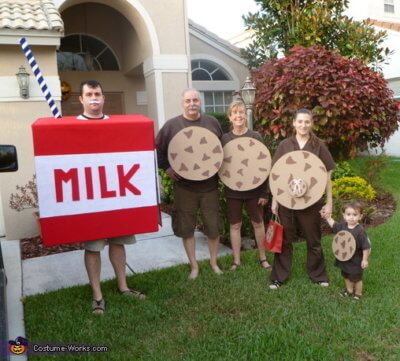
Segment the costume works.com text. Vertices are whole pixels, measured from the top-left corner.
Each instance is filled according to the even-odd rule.
[[[59,345],[51,344],[36,344],[29,342],[28,354],[48,354],[71,353],[105,353],[109,351],[108,346],[98,345],[93,345],[71,344],[57,344]]]

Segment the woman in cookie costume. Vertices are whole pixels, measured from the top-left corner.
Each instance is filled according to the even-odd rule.
[[[362,218],[362,207],[359,202],[351,201],[345,203],[342,208],[343,218],[343,222],[336,222],[329,216],[324,217],[336,235],[334,240],[338,241],[343,248],[346,243],[351,241],[351,239],[347,240],[347,231],[351,234],[354,244],[351,249],[346,249],[346,253],[340,254],[339,249],[342,247],[338,247],[338,251],[335,255],[335,265],[341,269],[345,282],[345,289],[339,293],[342,297],[352,296],[355,300],[359,300],[362,296],[363,284],[362,278],[364,269],[368,267],[368,261],[371,245],[367,235],[364,229],[359,223]]]
[[[271,274],[271,281],[269,288],[274,290],[279,288],[288,278],[292,267],[293,249],[293,242],[297,240],[299,232],[303,235],[306,241],[307,247],[307,257],[306,266],[307,272],[312,281],[323,287],[329,286],[326,270],[324,256],[321,244],[321,216],[324,217],[330,216],[332,212],[332,196],[331,173],[335,166],[334,160],[325,144],[312,132],[313,122],[313,116],[311,111],[307,109],[299,109],[295,115],[293,122],[294,135],[282,141],[279,145],[273,157],[273,164],[277,162],[281,157],[290,152],[302,150],[312,153],[321,160],[327,171],[326,184],[324,187],[326,200],[322,198],[310,206],[303,209],[290,209],[278,203],[275,194],[273,198],[271,208],[273,214],[279,215],[281,223],[284,228],[284,237],[283,241],[282,252],[275,254],[273,266]]]
[[[241,242],[242,210],[243,206],[245,205],[251,220],[255,236],[259,254],[259,262],[261,267],[265,269],[270,269],[271,267],[267,260],[263,243],[265,236],[265,229],[263,219],[263,207],[267,202],[267,179],[254,189],[241,191],[232,189],[225,184],[224,191],[227,203],[228,217],[230,228],[230,237],[233,254],[233,260],[231,268],[232,271],[236,270],[241,264],[240,258]],[[224,134],[221,140],[223,147],[228,143],[241,137],[246,137],[251,138],[263,143],[261,135],[259,133],[247,128],[246,110],[245,105],[241,100],[231,102],[228,108],[227,113],[232,127],[230,132]],[[247,149],[243,149],[243,153],[247,153]],[[239,155],[239,151],[235,154]]]
[[[199,268],[195,253],[195,240],[194,233],[197,222],[197,214],[200,209],[204,228],[204,232],[208,239],[208,244],[210,255],[210,264],[213,271],[217,274],[223,273],[217,263],[220,230],[221,226],[219,211],[218,177],[217,172],[222,161],[222,147],[219,140],[223,133],[219,122],[214,118],[201,113],[201,101],[199,92],[195,89],[185,89],[182,95],[182,102],[183,114],[168,120],[160,130],[156,138],[158,164],[160,168],[164,169],[169,177],[175,181],[174,188],[174,201],[172,213],[172,227],[175,235],[182,238],[184,247],[190,263],[191,271],[188,279],[197,279],[199,272]],[[198,159],[199,154],[204,159]]]

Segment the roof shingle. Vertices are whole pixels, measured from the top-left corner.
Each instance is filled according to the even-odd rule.
[[[63,22],[59,13],[52,0],[0,0],[0,29],[8,28],[9,29],[38,30],[46,30],[63,32],[64,28]]]
[[[400,32],[400,23],[390,22],[386,21],[382,21],[373,19],[367,19],[368,23],[382,28]]]

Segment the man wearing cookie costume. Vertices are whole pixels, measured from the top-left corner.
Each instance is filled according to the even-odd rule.
[[[329,286],[321,242],[321,217],[331,216],[332,210],[332,196],[331,173],[335,166],[334,160],[325,144],[312,133],[313,119],[311,111],[307,109],[299,109],[294,117],[293,124],[295,134],[280,143],[274,155],[273,160],[273,165],[290,152],[301,151],[307,154],[315,155],[320,165],[314,169],[308,169],[304,172],[309,176],[315,175],[314,181],[321,190],[320,194],[315,201],[310,201],[311,205],[302,207],[302,209],[295,209],[296,207],[285,206],[278,199],[272,188],[272,184],[275,174],[271,170],[270,179],[271,190],[274,196],[272,202],[271,209],[274,214],[279,214],[280,220],[284,228],[284,235],[282,253],[275,253],[269,289],[278,289],[288,278],[292,267],[293,249],[292,243],[296,241],[300,232],[305,238],[307,245],[307,257],[306,266],[307,272],[312,281],[323,287]],[[296,186],[300,190],[302,185],[300,180]],[[326,200],[320,198],[325,191]],[[284,167],[291,168],[289,161]],[[296,202],[296,198],[292,198],[291,202]]]
[[[207,237],[210,254],[210,264],[213,271],[218,274],[222,273],[217,263],[217,258],[219,243],[220,225],[217,169],[210,171],[205,169],[201,161],[190,165],[184,161],[179,161],[180,157],[185,155],[185,151],[191,152],[189,162],[196,158],[196,154],[200,153],[199,148],[200,144],[189,139],[179,138],[183,131],[190,126],[190,132],[198,133],[203,131],[207,134],[200,139],[214,137],[219,144],[219,152],[222,159],[222,148],[219,141],[222,135],[222,130],[218,121],[214,118],[201,113],[201,103],[199,91],[190,87],[182,92],[182,102],[183,114],[168,120],[160,130],[156,138],[159,167],[165,170],[169,177],[175,181],[174,190],[174,203],[172,213],[172,227],[175,235],[182,238],[184,247],[190,263],[191,270],[189,278],[196,279],[199,273],[199,267],[196,259],[194,231],[196,225],[198,209],[200,210],[204,226],[204,232]],[[194,177],[190,172],[198,168],[203,176]],[[203,159],[212,159],[212,154],[207,156],[204,152]],[[175,152],[173,147],[181,149]],[[206,174],[212,174],[209,178]],[[215,164],[222,163],[216,161]]]

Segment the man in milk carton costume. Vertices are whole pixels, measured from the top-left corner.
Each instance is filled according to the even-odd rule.
[[[101,257],[100,252],[108,243],[109,249],[109,257],[116,276],[118,286],[118,290],[122,295],[135,298],[144,299],[145,295],[142,292],[128,288],[126,277],[126,254],[124,245],[128,244],[132,244],[136,242],[134,235],[130,235],[99,240],[84,242],[83,245],[85,252],[84,256],[86,268],[93,295],[92,310],[94,314],[103,314],[105,310],[105,302],[102,293],[100,281],[101,263]],[[94,80],[89,80],[81,83],[79,99],[83,107],[83,113],[78,116],[77,119],[87,120],[94,119],[108,119],[109,117],[103,113],[105,97],[100,83]]]

